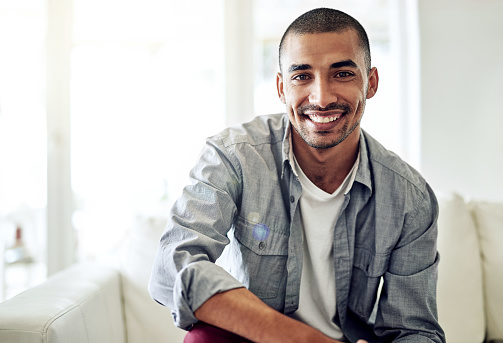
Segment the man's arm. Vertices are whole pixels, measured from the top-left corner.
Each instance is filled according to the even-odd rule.
[[[436,298],[436,288],[439,257],[436,246],[438,227],[437,229],[438,206],[434,193],[429,186],[425,185],[425,192],[417,196],[416,211],[410,215],[404,225],[400,239],[390,256],[388,267],[383,279],[383,286],[374,330],[385,341],[391,340],[399,342],[445,342],[445,336],[438,322]]]
[[[195,311],[196,318],[207,323],[237,334],[256,342],[302,342],[333,343],[340,342],[326,336],[319,331],[305,324],[295,320],[269,307],[252,293],[245,288],[238,288],[214,295]]]

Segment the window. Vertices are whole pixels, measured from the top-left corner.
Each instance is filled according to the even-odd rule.
[[[205,138],[219,131],[225,125],[223,71],[223,6],[221,1],[156,1],[74,0],[74,45],[71,56],[72,188],[77,201],[73,221],[78,234],[79,258],[95,258],[109,251],[119,244],[136,216],[154,212],[160,207],[166,213],[170,204],[188,181],[188,172],[195,162]]]
[[[0,250],[2,258],[0,262],[0,301],[20,291],[29,284],[38,282],[44,278],[45,239],[46,171],[46,128],[45,93],[45,37],[46,15],[45,1],[39,0],[29,1],[0,1]],[[16,243],[16,231],[18,227],[27,252],[26,256],[18,250],[10,250]],[[17,262],[26,261],[27,257],[35,263],[22,264]],[[5,248],[6,260],[2,256]],[[7,279],[13,282],[5,283]]]

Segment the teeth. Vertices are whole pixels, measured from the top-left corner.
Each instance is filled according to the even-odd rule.
[[[323,117],[312,115],[313,116],[309,116],[312,121],[319,123],[328,123],[334,121],[338,119],[338,117]]]

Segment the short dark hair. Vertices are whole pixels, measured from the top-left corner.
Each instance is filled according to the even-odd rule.
[[[281,61],[284,45],[286,38],[289,34],[298,34],[298,35],[315,33],[340,32],[350,29],[356,30],[360,43],[360,47],[364,53],[365,66],[368,73],[371,68],[371,57],[368,37],[364,28],[355,18],[341,11],[328,8],[317,8],[303,14],[293,21],[286,30],[281,40],[279,47],[279,61],[280,73],[282,68]]]

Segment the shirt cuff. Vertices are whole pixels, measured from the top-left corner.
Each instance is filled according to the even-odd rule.
[[[194,316],[194,312],[205,302],[211,297],[216,294],[233,289],[245,287],[220,266],[208,261],[199,261],[190,264],[183,268],[178,274],[175,281],[173,294],[175,306],[172,313],[175,325],[183,329],[187,330],[199,320]]]

